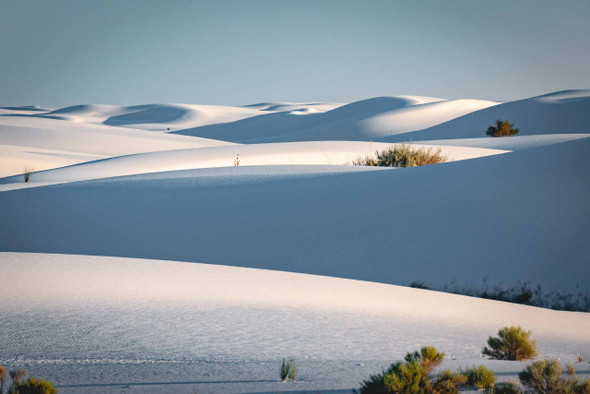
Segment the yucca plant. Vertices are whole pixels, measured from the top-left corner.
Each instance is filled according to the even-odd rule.
[[[297,367],[295,363],[293,358],[283,358],[282,361],[280,371],[280,377],[282,382],[286,382],[287,380],[292,381],[296,381],[297,371]]]

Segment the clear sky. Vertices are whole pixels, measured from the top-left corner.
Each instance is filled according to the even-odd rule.
[[[418,95],[448,98],[471,98],[510,100],[569,88],[590,88],[590,0],[441,1],[335,1],[329,0],[277,1],[67,0],[0,0],[0,106],[35,105],[57,107],[83,103],[134,104],[167,102],[234,105],[266,101],[327,101],[346,102],[382,95]]]

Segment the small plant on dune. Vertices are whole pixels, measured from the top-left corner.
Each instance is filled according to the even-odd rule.
[[[514,128],[514,124],[510,124],[509,122],[498,119],[493,125],[489,126],[486,132],[487,135],[493,137],[500,137],[513,136],[519,133],[519,129]]]
[[[575,370],[569,365],[567,371],[568,376],[564,377],[561,365],[558,360],[553,359],[549,360],[544,360],[532,363],[527,368],[518,374],[522,385],[536,393],[545,394],[555,393],[564,394],[572,394],[577,393],[586,394],[590,394],[590,378],[581,380],[575,376]]]
[[[297,374],[297,367],[295,363],[293,358],[283,358],[282,361],[280,371],[280,377],[282,382],[291,381],[295,381]]]
[[[516,327],[512,326],[503,328],[498,331],[498,337],[489,337],[487,342],[489,346],[482,349],[482,354],[491,358],[501,360],[514,360],[519,361],[534,358],[537,354],[536,345],[536,341],[530,339],[531,331],[525,331],[520,327]]]
[[[460,372],[467,378],[467,384],[481,390],[482,389],[488,389],[494,386],[495,378],[494,373],[483,365],[478,366],[474,366],[468,369]]]
[[[30,177],[34,172],[34,167],[30,166],[25,166],[23,170],[24,181],[25,183],[29,182],[30,178]]]
[[[425,393],[429,394],[440,393],[456,393],[459,387],[466,382],[467,378],[462,375],[454,373],[448,370],[444,370],[435,376],[431,376],[432,370],[440,364],[444,358],[444,353],[440,353],[433,347],[422,347],[420,352],[408,353],[405,357],[405,362],[398,362],[393,364],[386,370],[379,374],[371,375],[369,379],[362,382],[360,388],[354,391],[355,393],[364,394],[399,393]]]
[[[421,147],[417,148],[407,144],[393,145],[387,149],[380,152],[376,152],[376,156],[369,156],[353,161],[353,165],[375,166],[396,167],[412,167],[425,165],[442,163],[448,161],[448,156],[443,154],[441,149],[427,148]]]

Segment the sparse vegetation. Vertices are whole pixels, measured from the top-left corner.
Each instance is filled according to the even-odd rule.
[[[367,380],[363,381],[360,388],[354,393],[365,394],[398,393],[456,393],[459,387],[467,381],[466,377],[460,374],[453,373],[448,370],[444,370],[435,376],[431,376],[432,370],[442,362],[444,358],[444,353],[440,353],[433,347],[422,347],[420,352],[408,353],[405,357],[405,362],[398,362],[393,364],[385,371],[379,374],[373,375]]]
[[[478,389],[488,389],[494,387],[495,378],[494,373],[483,365],[478,366],[474,366],[468,369],[460,372],[467,378],[467,384],[475,387]]]
[[[514,360],[519,361],[534,358],[537,354],[536,345],[536,341],[530,339],[531,332],[523,330],[520,326],[503,327],[498,332],[498,337],[489,337],[487,342],[489,346],[482,349],[482,354],[491,358],[501,360]]]
[[[410,287],[414,288],[423,289],[431,289],[427,284],[426,282],[422,281],[413,281],[410,285]]]
[[[34,172],[34,167],[30,166],[26,166],[25,168],[24,166],[23,173],[24,181],[25,183],[29,182],[30,178],[30,177]]]
[[[374,166],[397,167],[412,167],[425,165],[442,163],[448,160],[448,156],[443,154],[441,149],[419,147],[419,148],[406,144],[394,145],[383,151],[375,153],[375,156],[367,156],[353,161],[352,165]]]
[[[575,370],[569,365],[567,372],[568,377],[564,377],[561,365],[557,360],[553,359],[534,362],[519,374],[519,378],[522,384],[528,389],[541,394],[549,394],[553,393],[566,394],[572,394],[576,393],[585,394],[590,394],[590,377],[583,381],[575,376]]]
[[[280,377],[282,382],[291,381],[295,381],[296,379],[298,370],[293,358],[283,358],[282,361],[280,371]]]
[[[507,120],[505,121],[498,119],[493,125],[489,126],[486,132],[487,135],[493,137],[500,137],[513,136],[519,133],[519,128],[514,128],[514,124],[510,124]]]
[[[484,277],[483,285],[480,287],[458,286],[454,281],[450,286],[446,285],[440,290],[452,293],[515,303],[535,306],[559,310],[571,311],[590,312],[590,293],[584,293],[580,292],[576,294],[555,292],[545,293],[542,291],[541,286],[532,287],[528,282],[519,282],[517,285],[510,288],[505,288],[498,285],[490,287]]]

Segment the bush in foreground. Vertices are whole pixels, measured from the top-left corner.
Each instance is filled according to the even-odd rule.
[[[536,341],[530,339],[531,331],[525,331],[520,327],[504,327],[498,331],[498,337],[489,337],[487,342],[489,347],[484,347],[482,350],[483,355],[489,356],[491,358],[501,360],[514,360],[519,361],[534,358],[537,354],[536,345]]]
[[[21,383],[19,383],[16,389],[15,394],[57,394],[57,389],[53,388],[53,387],[49,381],[37,379],[32,377]]]
[[[488,394],[521,394],[522,392],[519,386],[513,383],[509,382],[498,382],[491,388],[484,390]]]
[[[568,376],[563,378],[563,372],[559,361],[552,359],[535,362],[519,373],[519,378],[523,386],[536,393],[545,394],[557,393],[560,394],[590,394],[590,378],[581,380],[575,376],[575,370],[570,365],[568,368]]]
[[[375,166],[396,167],[410,167],[441,163],[448,160],[448,156],[443,154],[441,149],[427,148],[421,147],[417,148],[407,144],[395,145],[381,152],[376,152],[376,156],[368,156],[364,158],[360,158],[354,161],[353,165]]]
[[[493,125],[489,126],[486,132],[487,135],[493,137],[500,137],[513,136],[519,133],[519,129],[514,128],[514,124],[510,124],[509,122],[498,119]]]
[[[456,393],[459,387],[466,382],[467,378],[462,375],[454,373],[448,370],[443,371],[435,376],[431,376],[432,370],[442,362],[444,358],[444,353],[440,353],[433,347],[422,347],[420,352],[408,353],[405,357],[405,362],[398,362],[393,364],[385,371],[379,374],[373,375],[367,380],[363,381],[360,388],[354,391],[355,393],[364,394],[399,393],[424,393],[428,394],[441,393]]]
[[[467,378],[467,384],[481,390],[482,389],[488,389],[494,386],[495,378],[494,373],[483,365],[478,366],[474,366],[468,369],[460,372]]]
[[[50,382],[32,377],[26,380],[23,380],[27,373],[25,370],[17,368],[9,372],[12,382],[8,389],[7,394],[57,394],[57,389],[54,388]],[[0,365],[0,394],[4,394],[4,388],[6,376],[6,371],[4,367]]]

